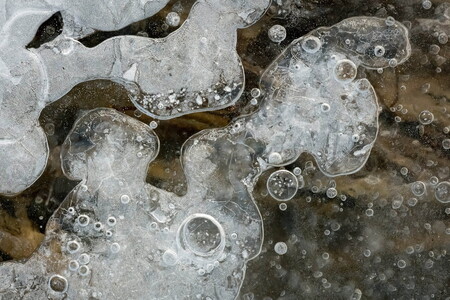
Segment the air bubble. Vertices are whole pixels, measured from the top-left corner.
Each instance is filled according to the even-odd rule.
[[[343,83],[347,83],[352,81],[356,78],[357,72],[357,66],[351,60],[345,59],[343,59],[338,61],[334,69],[334,76],[336,80]]]
[[[420,181],[417,181],[411,184],[411,189],[412,193],[416,196],[422,196],[426,191],[426,187],[424,183]]]
[[[122,195],[120,198],[121,203],[126,204],[128,204],[130,201],[130,196],[126,195]]]
[[[216,255],[217,256],[221,254],[225,245],[225,233],[222,226],[216,219],[209,215],[203,214],[193,214],[183,221],[182,225],[179,228],[177,234],[177,242],[180,248],[193,253],[198,256],[204,257]]]
[[[334,188],[328,188],[326,192],[327,197],[331,199],[335,198],[337,195],[337,190]]]
[[[282,211],[286,211],[287,209],[287,204],[285,203],[280,203],[279,205],[279,209]]]
[[[54,275],[50,277],[49,282],[48,284],[50,289],[54,292],[60,293],[64,293],[67,291],[68,285],[67,279],[65,277],[58,275]]]
[[[78,262],[81,264],[79,265],[84,265],[89,264],[90,260],[90,256],[88,254],[85,253],[81,254],[78,258]]]
[[[391,26],[395,25],[395,19],[391,16],[390,16],[386,18],[385,23],[387,26]]]
[[[304,38],[302,42],[302,47],[305,52],[310,53],[315,53],[321,48],[322,44],[319,38],[318,38],[314,36],[311,36]]]
[[[280,170],[272,173],[269,177],[267,181],[267,189],[270,195],[275,199],[279,201],[287,201],[293,198],[297,192],[298,188],[298,180],[296,176],[292,172],[285,170]]]
[[[274,165],[278,165],[282,163],[282,156],[277,152],[271,152],[268,157],[268,161],[269,163]]]
[[[405,268],[406,266],[406,262],[404,260],[400,260],[397,262],[397,266],[401,269]]]
[[[442,145],[443,149],[448,150],[450,149],[450,139],[445,139],[442,141]]]
[[[175,12],[171,12],[167,14],[166,19],[166,24],[171,27],[175,27],[179,26],[181,20],[179,14]]]
[[[375,46],[374,51],[374,55],[377,57],[383,57],[385,53],[385,48],[383,46],[377,45],[379,46]]]
[[[80,242],[74,241],[70,241],[68,242],[66,247],[68,252],[72,254],[78,252],[80,250],[81,246],[79,243]]]
[[[70,262],[69,260],[68,267],[70,271],[77,271],[79,267],[79,263],[75,260],[71,260]]]
[[[424,125],[427,125],[432,123],[434,119],[434,115],[429,111],[427,110],[423,110],[419,115],[419,122]]]
[[[450,201],[450,183],[447,181],[442,181],[436,186],[435,193],[435,197],[439,202],[444,203],[449,203]]]
[[[277,242],[274,247],[274,250],[278,255],[282,255],[286,254],[288,249],[286,244],[283,242]]]
[[[76,222],[79,226],[84,227],[88,225],[90,220],[90,218],[86,215],[82,214],[84,215],[79,215],[76,220]]]
[[[88,266],[84,265],[82,265],[78,270],[78,274],[82,276],[87,276],[89,274],[90,270]]]
[[[253,88],[251,91],[251,96],[254,98],[258,98],[261,94],[261,92],[259,88]]]
[[[116,218],[112,216],[110,216],[109,218],[108,216],[107,222],[108,226],[112,226],[111,227],[115,226],[117,221],[116,222]]]
[[[119,252],[121,247],[120,246],[118,243],[113,243],[110,245],[110,249],[112,253],[117,253]]]
[[[176,252],[171,249],[167,249],[164,253],[162,257],[163,261],[166,265],[172,266],[176,264],[178,261],[178,256]]]
[[[286,30],[283,26],[279,25],[274,25],[269,29],[268,34],[270,40],[276,43],[279,43],[286,39]]]
[[[428,0],[424,0],[422,3],[422,7],[427,10],[431,8],[432,6],[432,2]]]

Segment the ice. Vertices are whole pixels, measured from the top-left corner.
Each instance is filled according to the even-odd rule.
[[[264,96],[260,110],[254,114],[240,119],[230,126],[230,130],[237,126],[247,140],[254,139],[261,157],[270,166],[284,165],[296,160],[301,153],[307,152],[314,156],[321,170],[330,177],[357,172],[365,163],[378,133],[378,108],[376,95],[370,83],[359,70],[363,68],[388,68],[390,61],[394,59],[400,64],[407,60],[411,52],[407,30],[399,21],[389,26],[384,19],[371,17],[354,17],[343,21],[329,28],[320,28],[293,42],[272,64],[264,73],[261,80],[261,86]],[[383,56],[375,56],[374,48],[381,45],[386,50]]]
[[[109,79],[123,84],[130,92],[132,101],[143,112],[156,118],[165,119],[189,113],[222,108],[233,104],[240,96],[244,87],[244,70],[236,51],[237,29],[249,26],[259,19],[269,5],[270,0],[261,0],[248,2],[210,0],[195,2],[189,17],[181,27],[166,38],[156,39],[133,36],[119,36],[108,40],[93,48],[87,48],[75,39],[97,30],[115,30],[133,22],[152,15],[166,4],[167,0],[135,1],[106,1],[94,2],[86,1],[81,5],[72,1],[10,1],[2,0],[0,7],[5,7],[0,17],[1,32],[0,55],[0,194],[14,195],[21,192],[35,182],[44,170],[48,155],[48,148],[42,128],[38,124],[38,118],[43,108],[63,96],[78,83],[96,79]],[[56,11],[62,11],[65,18],[63,35],[37,49],[26,49],[26,45],[32,40],[39,26]]]
[[[188,187],[186,195],[178,196],[145,183],[148,165],[158,154],[159,140],[149,126],[114,110],[102,108],[87,112],[78,119],[62,147],[61,154],[62,167],[66,176],[81,182],[67,197],[48,223],[44,242],[28,261],[0,264],[0,295],[5,298],[42,299],[128,298],[133,299],[166,299],[178,294],[188,299],[233,299],[237,297],[245,275],[246,263],[260,254],[263,238],[262,218],[251,193],[264,170],[293,163],[304,151],[313,155],[321,171],[330,176],[354,173],[365,164],[378,133],[378,113],[377,98],[369,81],[363,77],[362,68],[386,68],[403,63],[410,55],[408,32],[402,24],[371,17],[358,17],[345,20],[329,28],[320,28],[293,42],[267,69],[262,76],[258,94],[260,107],[256,112],[236,119],[227,127],[205,130],[189,138],[183,146],[181,156]],[[116,60],[110,71],[130,79],[139,76],[139,66]],[[286,171],[283,181],[287,194],[280,193],[281,200],[289,200],[300,182],[291,179],[294,174]],[[286,242],[278,242],[275,246],[279,255],[289,252]],[[448,190],[445,186],[435,195],[447,202]],[[337,196],[336,188],[330,186],[328,195],[331,199]],[[80,46],[75,43],[66,54],[75,53]],[[327,261],[330,256],[325,251],[321,257]],[[116,51],[122,47],[122,43],[115,43]],[[386,50],[381,54],[377,46],[381,46]],[[354,294],[361,296],[357,289]]]
[[[259,253],[262,241],[262,221],[255,203],[233,167],[225,167],[229,159],[236,159],[234,154],[228,151],[219,160],[219,166],[207,157],[220,148],[188,147],[183,154],[185,171],[190,183],[187,194],[180,197],[145,183],[148,165],[158,153],[160,142],[149,126],[114,110],[99,108],[84,114],[76,123],[64,143],[61,156],[63,169],[66,176],[82,181],[68,196],[50,220],[46,230],[46,238],[35,254],[25,263],[16,262],[1,265],[0,295],[4,297],[30,299],[43,299],[49,297],[53,299],[84,299],[89,297],[107,299],[167,299],[168,295],[182,295],[188,298],[213,299],[233,299],[239,291],[244,275],[246,262]],[[199,171],[198,164],[210,167],[207,172]],[[216,181],[228,174],[234,179]]]

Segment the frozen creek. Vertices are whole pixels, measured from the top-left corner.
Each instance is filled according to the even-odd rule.
[[[257,199],[270,195],[273,210],[292,213],[292,203],[303,197],[303,205],[325,206],[345,203],[365,185],[361,183],[345,194],[340,192],[340,178],[354,174],[364,168],[379,135],[386,135],[380,129],[377,93],[371,83],[370,72],[381,74],[404,64],[412,54],[409,27],[389,17],[351,17],[328,27],[320,27],[291,42],[260,76],[259,86],[250,91],[252,109],[233,119],[228,126],[201,131],[186,140],[180,152],[181,162],[186,180],[186,193],[173,193],[146,182],[149,165],[159,154],[160,140],[154,131],[156,122],[147,124],[109,108],[98,108],[80,112],[60,149],[61,165],[65,177],[80,182],[66,197],[47,223],[44,241],[30,258],[24,261],[11,261],[0,264],[0,299],[236,299],[273,299],[259,294],[248,281],[257,273],[246,275],[247,266],[262,263],[274,269],[273,277],[289,280],[288,287],[277,296],[281,299],[316,298],[335,285],[335,293],[348,298],[381,297],[372,289],[354,285],[352,279],[334,278],[330,269],[328,281],[324,275],[338,257],[318,247],[324,237],[313,238],[301,231],[282,240],[279,235],[267,236],[270,213],[265,202]],[[113,37],[89,49],[77,40],[96,30],[107,30],[67,9],[63,15],[77,24],[56,39],[33,50],[23,50],[38,58],[39,79],[23,80],[37,75],[30,71],[18,76],[5,62],[3,77],[9,84],[3,92],[2,112],[5,137],[2,141],[2,194],[9,195],[20,193],[40,176],[47,163],[48,150],[44,133],[28,138],[13,139],[12,133],[43,131],[37,123],[41,109],[60,98],[78,83],[95,79],[108,79],[124,85],[138,111],[158,119],[174,118],[192,112],[218,109],[236,103],[244,88],[244,73],[236,51],[236,28],[249,26],[265,12],[269,3],[245,2],[228,8],[229,2],[199,1],[193,5],[187,21],[166,38],[160,40],[143,37]],[[449,188],[442,171],[427,182],[412,179],[406,191],[395,190],[389,195],[367,192],[366,197],[379,201],[380,208],[391,207],[390,216],[406,207],[414,207],[429,194],[435,206],[448,203]],[[217,10],[219,18],[228,10],[223,22],[236,25],[228,37],[212,44],[221,54],[214,58],[197,48],[194,42],[203,38],[195,24],[205,22],[196,14],[207,8]],[[366,227],[372,239],[354,238],[365,245],[358,246],[359,254],[380,265],[383,246],[381,228]],[[306,228],[321,227],[325,238],[339,234],[348,223],[329,216],[327,224],[319,225],[314,213],[308,218],[298,214],[298,221]],[[203,66],[200,72],[194,67],[191,72],[174,71],[175,80],[154,74],[168,74],[163,68],[183,65]],[[433,250],[423,262],[425,269],[433,269],[434,260],[449,261],[442,250]],[[396,270],[407,270],[414,264],[410,258],[397,254],[393,265]],[[421,125],[431,125],[435,116],[425,109],[418,115]],[[418,244],[405,247],[404,254],[421,256],[423,245]],[[295,259],[306,259],[309,277],[292,265]],[[388,281],[397,272],[387,268],[372,276]],[[446,225],[424,223],[425,230],[440,230],[448,236]],[[370,202],[363,212],[364,218],[373,218],[376,208]],[[43,98],[32,96],[40,79],[44,84]],[[150,62],[160,51],[167,54],[167,62]],[[366,174],[363,182],[376,187],[378,178]],[[226,33],[210,29],[207,38],[216,39]],[[300,166],[301,154],[309,154],[313,159]],[[410,275],[410,282],[403,285],[406,290],[416,290]],[[166,53],[179,45],[182,55]],[[400,289],[390,283],[386,290],[394,293]],[[12,101],[20,94],[29,104]],[[398,172],[404,176],[412,172],[404,166]],[[125,25],[114,21],[110,31]],[[146,11],[145,18],[157,13],[158,9]],[[435,275],[445,280],[445,272],[437,270]],[[3,46],[18,52],[13,43]],[[407,225],[395,230],[412,231]],[[312,196],[302,196],[309,188]],[[312,277],[320,286],[310,283]]]

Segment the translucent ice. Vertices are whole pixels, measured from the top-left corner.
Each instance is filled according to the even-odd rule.
[[[65,174],[71,178],[83,181],[71,192],[50,220],[46,232],[46,238],[36,253],[25,263],[8,263],[1,265],[0,278],[0,295],[10,299],[43,299],[49,297],[55,299],[69,298],[74,299],[99,298],[112,299],[166,299],[168,295],[182,295],[188,298],[234,299],[239,291],[244,275],[246,261],[258,255],[262,241],[262,220],[252,198],[233,167],[226,168],[227,161],[237,159],[232,152],[227,151],[214,163],[207,157],[220,149],[199,147],[186,149],[183,155],[183,162],[189,185],[187,195],[180,197],[145,183],[148,165],[158,153],[159,141],[149,126],[111,109],[96,109],[84,115],[77,121],[63,146],[61,157]],[[198,164],[208,167],[206,172],[199,171]]]
[[[45,169],[48,153],[45,136],[37,121],[41,110],[48,104],[59,99],[78,83],[95,79],[109,79],[123,84],[130,90],[134,104],[144,112],[157,118],[169,118],[197,111],[216,109],[230,105],[237,100],[244,87],[244,72],[236,50],[236,29],[252,25],[264,12],[271,1],[261,0],[248,2],[210,0],[195,2],[188,20],[175,32],[162,40],[133,36],[121,36],[110,39],[94,48],[87,48],[73,38],[82,36],[91,29],[114,30],[139,19],[152,15],[168,1],[103,1],[93,4],[88,1],[82,5],[70,1],[50,3],[30,0],[26,3],[14,1],[1,1],[0,5],[9,8],[1,15],[0,73],[0,194],[13,194],[21,192],[35,181]],[[62,9],[66,16],[72,16],[65,26],[64,34],[38,49],[25,49],[26,45],[32,40],[38,27],[55,12]],[[84,27],[76,34],[78,27]]]

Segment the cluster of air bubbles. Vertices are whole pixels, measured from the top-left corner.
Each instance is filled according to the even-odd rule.
[[[283,42],[281,41],[285,40],[286,36],[287,35],[286,30],[283,26],[279,25],[274,25],[269,29],[268,34],[269,39],[273,42],[278,43]]]
[[[250,93],[252,98],[250,102],[250,104],[256,106],[258,103],[257,97],[258,99],[261,95],[261,90],[258,88],[253,88]]]
[[[419,122],[423,125],[428,125],[432,123],[434,119],[434,116],[430,111],[426,110],[425,110],[420,113],[418,119],[419,117]]]
[[[180,17],[178,13],[176,12],[171,12],[169,13],[168,13],[165,20],[167,25],[171,27],[175,27],[179,26],[180,22]]]
[[[444,203],[449,203],[450,201],[450,182],[446,181],[442,181],[436,186],[435,191],[435,197],[439,202]]]
[[[48,285],[51,290],[51,291],[59,293],[64,293],[67,291],[68,285],[67,279],[65,277],[58,275],[52,275],[49,280]]]
[[[285,170],[279,170],[272,173],[269,177],[267,181],[267,189],[270,195],[275,199],[279,201],[287,201],[293,198],[297,192],[298,188],[298,179],[292,172]]]
[[[334,76],[336,80],[340,82],[347,83],[352,81],[356,78],[357,74],[357,68],[355,64],[350,60],[346,59],[342,59],[337,62],[335,67],[334,70]]]
[[[274,247],[274,251],[279,255],[283,255],[287,253],[288,248],[286,244],[287,243],[281,242],[277,242]]]
[[[417,181],[411,184],[411,189],[412,193],[416,196],[421,196],[426,192],[426,188],[425,184],[421,181]]]
[[[319,38],[318,38],[314,36],[309,36],[305,38],[304,38],[301,45],[303,50],[308,53],[315,53],[321,48],[322,44],[322,43]]]

